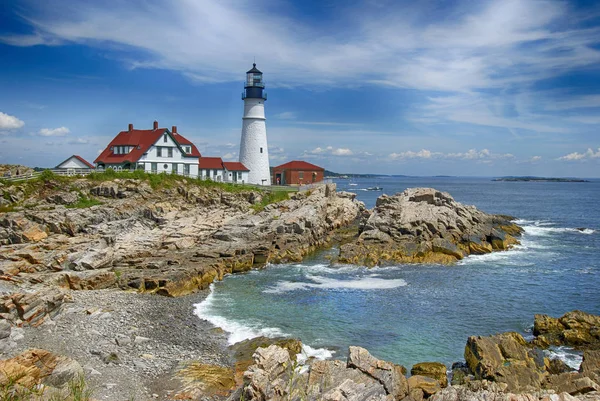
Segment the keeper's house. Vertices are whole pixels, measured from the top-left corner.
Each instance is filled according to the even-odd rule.
[[[304,161],[293,161],[274,167],[273,168],[273,179],[272,183],[275,185],[303,185],[323,181],[324,177],[324,168],[315,165]]]
[[[146,130],[134,129],[133,124],[129,124],[128,130],[120,132],[109,144],[106,148],[94,162],[97,169],[131,170],[138,169],[155,173],[172,173],[194,177],[198,177],[199,160],[201,156],[195,145],[177,132],[177,127],[173,126],[170,131],[166,128],[158,128],[158,122],[154,121],[153,128]]]

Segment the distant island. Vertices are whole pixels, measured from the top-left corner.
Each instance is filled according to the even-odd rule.
[[[517,182],[523,181],[546,182],[589,182],[589,180],[580,179],[576,178],[566,178],[544,177],[538,177],[528,176],[518,177],[510,176],[508,177],[502,177],[493,179],[492,181],[498,181]]]
[[[351,178],[362,178],[385,177],[408,177],[405,175],[400,175],[378,174],[367,174],[345,173],[338,173],[330,171],[325,168],[324,174],[325,178],[340,178],[344,179]]]

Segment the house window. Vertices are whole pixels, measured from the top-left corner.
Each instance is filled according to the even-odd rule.
[[[163,166],[165,171],[166,170],[167,170],[169,166],[168,164],[164,164]]]
[[[168,139],[167,140],[167,136],[166,132],[163,136],[163,142],[166,143],[167,143]]]
[[[238,179],[240,179],[241,181],[242,177],[242,172],[238,172],[237,175],[238,175]]]
[[[263,149],[261,146],[260,151],[261,155],[263,153]]]
[[[303,179],[303,175],[304,173],[305,172],[301,171],[299,173],[299,179]]]
[[[156,173],[157,171],[157,163],[153,162],[155,163],[151,163],[151,172]]]
[[[216,177],[218,173],[218,171],[219,170],[215,169],[213,171],[213,176]]]
[[[190,172],[190,165],[188,164],[184,164],[184,175],[189,176]]]
[[[157,157],[162,157],[162,147],[157,147],[156,150]]]
[[[172,173],[177,174],[178,172],[178,165],[177,163],[173,163],[172,166]]]
[[[191,148],[190,146],[186,146],[185,148],[185,152],[189,154],[190,152],[191,154]]]
[[[174,148],[170,147],[168,149],[168,157],[172,158],[173,156],[173,149]]]

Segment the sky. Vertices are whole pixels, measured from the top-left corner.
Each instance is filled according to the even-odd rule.
[[[219,156],[232,161],[238,159],[243,107],[242,96],[245,74],[254,61],[263,73],[268,97],[265,107],[271,166],[302,159],[336,172],[418,175],[600,177],[600,3],[596,1],[535,1],[525,0],[459,1],[437,0],[406,1],[392,0],[82,0],[4,0],[0,5],[0,162],[52,168],[75,153],[92,162],[117,133],[129,125],[149,130],[156,119],[161,127],[178,126],[178,132],[194,142],[204,156]]]

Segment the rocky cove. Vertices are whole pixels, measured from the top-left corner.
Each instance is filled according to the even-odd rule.
[[[105,181],[74,179],[65,181],[49,178],[33,189],[19,184],[2,187],[5,202],[17,206],[0,217],[2,249],[0,265],[3,277],[2,316],[10,328],[2,346],[7,356],[12,356],[29,347],[46,348],[58,355],[65,355],[77,361],[92,383],[98,384],[97,398],[126,399],[133,393],[137,399],[173,397],[196,399],[221,398],[243,381],[242,372],[255,361],[232,367],[241,353],[227,348],[223,334],[191,315],[191,305],[207,294],[202,290],[226,274],[261,267],[265,264],[300,260],[312,251],[336,242],[342,244],[336,261],[374,266],[394,261],[451,263],[468,255],[507,249],[516,242],[521,230],[508,216],[489,215],[454,201],[450,195],[431,189],[414,189],[378,200],[375,210],[369,211],[349,193],[337,192],[332,184],[290,196],[289,200],[261,206],[266,193],[256,190],[230,192],[218,186],[200,186],[184,180],[153,188],[147,180],[119,178]],[[500,382],[500,375],[477,375],[474,367],[471,383],[483,378]],[[85,198],[100,204],[84,208],[71,208]],[[491,389],[500,395],[513,390],[530,391],[535,388],[500,388]],[[420,397],[416,391],[394,393],[393,397]],[[254,346],[250,343],[244,361],[251,361]],[[342,378],[354,374],[340,370]],[[275,383],[279,376],[272,376],[267,382]],[[319,393],[323,398],[330,388]],[[41,374],[36,380],[47,380]]]

